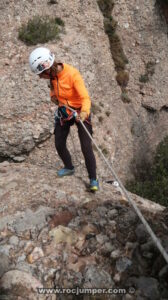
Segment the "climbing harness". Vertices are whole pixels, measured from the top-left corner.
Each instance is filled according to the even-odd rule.
[[[55,115],[55,125],[57,121],[59,121],[62,127],[67,121],[69,121],[74,118],[75,118],[74,115],[74,114],[75,113],[71,112],[68,114],[66,110],[66,107],[65,106],[61,106],[56,110]]]
[[[124,186],[120,180],[118,176],[112,167],[109,163],[104,155],[101,150],[96,143],[87,129],[82,120],[79,119],[79,121],[88,135],[105,162],[115,179],[118,183],[119,187],[120,187],[122,192],[125,196],[128,201],[134,209],[141,221],[144,225],[145,227],[152,239],[155,244],[166,261],[168,264],[168,254],[151,228],[148,223],[143,216],[141,212],[133,200],[132,200]],[[73,109],[67,105],[63,105],[71,111],[73,112],[73,116],[76,117],[77,117],[77,112]]]

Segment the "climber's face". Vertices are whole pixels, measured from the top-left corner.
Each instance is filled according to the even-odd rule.
[[[52,68],[45,70],[41,73],[39,75],[40,78],[46,79],[50,79],[51,71],[50,69]]]

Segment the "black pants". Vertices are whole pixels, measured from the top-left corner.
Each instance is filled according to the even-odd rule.
[[[55,125],[55,144],[58,154],[62,160],[64,164],[65,168],[72,169],[74,168],[72,164],[72,162],[70,154],[66,146],[66,142],[70,129],[70,125],[71,127],[74,123],[77,125],[80,142],[83,155],[84,155],[86,167],[89,175],[90,180],[91,179],[96,179],[96,162],[92,147],[92,142],[88,135],[84,129],[80,122],[76,122],[74,118],[70,120],[65,122],[64,125],[61,125],[59,120],[58,119]],[[84,121],[84,124],[91,135],[92,135],[92,125]]]

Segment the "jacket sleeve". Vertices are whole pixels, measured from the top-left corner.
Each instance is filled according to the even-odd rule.
[[[87,112],[88,116],[90,114],[91,102],[89,95],[84,83],[83,79],[80,74],[79,71],[76,71],[74,75],[73,80],[74,87],[79,96],[81,100],[81,111],[83,111]]]
[[[50,97],[54,96],[55,95],[55,91],[53,89],[51,90],[50,88]]]

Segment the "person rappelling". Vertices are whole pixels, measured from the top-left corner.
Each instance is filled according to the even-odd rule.
[[[31,70],[41,78],[50,80],[50,93],[51,101],[59,106],[55,118],[55,128],[54,132],[55,136],[55,146],[58,154],[65,166],[56,173],[60,177],[74,175],[75,169],[72,163],[71,156],[67,148],[66,143],[69,132],[72,125],[76,124],[82,152],[84,156],[86,168],[87,168],[90,183],[89,187],[91,191],[96,191],[100,188],[96,174],[96,161],[92,146],[92,141],[85,129],[85,127],[92,137],[91,110],[91,101],[82,77],[79,71],[69,64],[56,62],[55,55],[47,48],[43,47],[39,47],[32,51],[29,57],[29,63]]]

